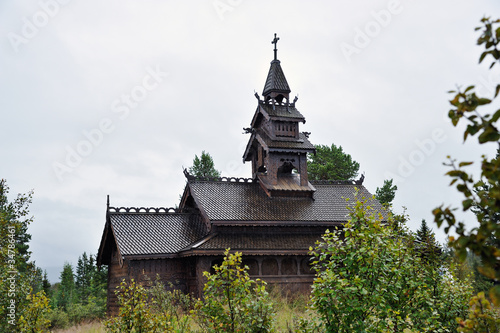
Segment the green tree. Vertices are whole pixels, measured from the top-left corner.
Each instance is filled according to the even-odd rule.
[[[32,201],[33,190],[25,194],[18,194],[16,199],[10,203],[7,197],[9,190],[5,179],[0,179],[0,215],[2,219],[2,244],[2,248],[7,248],[11,239],[13,238],[16,252],[16,266],[21,274],[29,270],[33,270],[33,264],[29,264],[30,254],[29,247],[29,243],[31,236],[27,231],[29,224],[33,221],[33,217],[29,217],[29,206]],[[13,237],[8,237],[10,233]]]
[[[455,208],[441,206],[433,210],[435,221],[439,226],[445,223],[445,233],[453,229],[459,237],[450,237],[451,245],[456,249],[461,260],[466,260],[468,248],[481,258],[482,266],[477,268],[483,275],[498,281],[500,277],[500,248],[489,241],[493,238],[498,239],[500,235],[500,224],[494,218],[500,211],[500,160],[497,156],[491,159],[483,155],[481,164],[479,180],[474,180],[473,174],[464,170],[474,162],[458,162],[450,157],[447,165],[452,169],[446,173],[452,178],[450,186],[456,184],[456,188],[464,197],[461,208],[465,211],[475,208],[477,222],[476,226],[469,230],[463,221],[458,221],[454,214]],[[464,133],[464,141],[476,135],[479,145],[493,145],[495,150],[499,148],[500,133],[497,126],[497,122],[500,117],[500,110],[496,110],[493,114],[483,111],[498,95],[500,88],[497,84],[494,95],[491,99],[476,95],[475,86],[469,86],[463,90],[451,91],[455,95],[450,102],[452,107],[448,114],[454,127],[462,121],[467,123]],[[500,20],[493,20],[484,17],[481,21],[483,25],[475,30],[483,29],[477,43],[485,48],[479,59],[480,63],[488,57],[493,57],[490,68],[500,61]],[[490,289],[489,295],[496,305],[500,305],[500,285],[496,285]]]
[[[61,309],[67,310],[71,304],[75,302],[76,295],[75,294],[75,285],[73,269],[72,264],[65,262],[63,269],[60,276],[61,281],[59,286],[56,301],[57,299],[57,306],[63,308]]]
[[[342,147],[332,144],[331,147],[326,145],[315,145],[316,150],[316,154],[308,154],[308,178],[311,180],[352,180],[357,177],[359,168],[359,163],[353,160],[351,156],[343,151]]]
[[[438,242],[436,241],[434,232],[429,228],[425,219],[422,219],[420,227],[417,230],[415,234],[416,245],[416,249],[424,260],[433,262],[434,264],[438,265],[443,262],[444,259],[442,255],[442,251],[440,246]]]
[[[194,176],[198,178],[217,178],[221,176],[221,172],[215,169],[214,161],[209,153],[202,151],[201,156],[195,155],[195,158],[193,160],[193,166],[188,169],[189,173]]]
[[[419,228],[416,232],[416,239],[418,242],[425,243],[435,243],[435,235],[433,231],[429,228],[425,219],[422,219],[421,224]]]
[[[91,255],[92,261],[94,266],[92,279],[91,284],[91,293],[92,297],[94,297],[97,304],[101,309],[101,314],[105,316],[106,308],[107,295],[108,277],[108,271],[107,266],[102,266],[98,270],[96,263],[96,259],[95,261],[96,256]]]
[[[32,286],[39,287],[41,279],[39,277],[41,271],[30,260],[29,241],[31,237],[27,232],[28,225],[33,221],[33,217],[30,217],[29,209],[32,199],[32,190],[26,194],[18,194],[14,201],[10,202],[8,198],[9,188],[5,179],[0,179],[0,186],[0,295],[3,295],[0,299],[0,332],[13,332],[19,329],[20,321],[21,316],[27,316],[30,309],[30,299],[32,290]]]
[[[391,180],[384,180],[384,185],[380,188],[377,187],[375,196],[378,201],[383,205],[390,206],[395,197],[395,193],[397,189],[397,185],[393,185],[393,179],[389,179]]]
[[[48,279],[47,271],[45,270],[43,274],[42,287],[43,290],[46,296],[47,295],[49,298],[51,294],[51,285],[49,280]]]
[[[311,298],[313,305],[321,319],[325,332],[413,332],[430,331],[453,332],[456,325],[456,317],[466,315],[467,301],[473,292],[468,280],[460,281],[449,274],[442,274],[442,266],[421,259],[414,248],[414,241],[409,232],[401,232],[401,224],[394,222],[391,214],[385,219],[379,214],[371,209],[366,200],[362,199],[353,205],[349,220],[345,226],[327,233],[311,252],[313,256],[313,268],[316,272]]]
[[[89,259],[85,251],[78,259],[76,268],[75,281],[75,289],[79,302],[85,304],[92,293],[92,280],[95,274],[94,271],[96,269],[93,263],[93,259],[92,254]]]
[[[229,248],[224,253],[224,260],[220,266],[214,266],[215,273],[204,272],[207,281],[204,287],[204,300],[197,305],[197,315],[200,320],[200,324],[206,332],[272,332],[274,312],[271,301],[265,287],[265,282],[258,280],[254,281],[250,279],[247,271],[248,267],[242,265],[242,257],[240,253],[229,254]]]

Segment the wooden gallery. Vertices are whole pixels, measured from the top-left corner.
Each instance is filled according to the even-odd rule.
[[[98,265],[108,265],[108,314],[118,314],[117,299],[114,292],[124,278],[143,282],[149,279],[154,280],[157,275],[166,283],[170,282],[183,291],[200,298],[204,283],[203,272],[210,270],[213,265],[221,262],[226,248],[243,253],[243,263],[249,267],[249,273],[252,278],[261,278],[271,285],[278,285],[289,292],[309,292],[314,276],[310,269],[308,251],[327,229],[344,224],[348,215],[346,198],[354,198],[355,186],[359,191],[359,196],[368,197],[372,196],[362,184],[363,176],[358,181],[309,181],[307,171],[307,154],[315,154],[315,149],[308,138],[308,133],[300,132],[299,125],[306,120],[296,107],[296,99],[290,103],[290,89],[278,59],[275,39],[274,58],[271,62],[262,97],[256,96],[258,100],[257,107],[247,131],[250,137],[243,155],[243,162],[250,162],[252,166],[252,178],[235,178],[203,179],[197,178],[184,171],[187,181],[178,209],[154,208],[115,208],[108,205],[105,226],[98,253]],[[381,209],[379,202],[373,202],[374,209]]]

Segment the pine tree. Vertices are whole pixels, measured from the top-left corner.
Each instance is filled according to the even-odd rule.
[[[95,269],[92,254],[88,257],[85,251],[78,259],[75,278],[75,289],[78,299],[82,304],[86,304],[88,299],[92,292],[91,287]]]
[[[419,228],[416,232],[415,238],[417,243],[416,247],[419,251],[423,259],[428,261],[437,262],[441,260],[441,256],[442,251],[440,246],[438,242],[436,241],[434,232],[428,226],[424,218],[421,223]]]
[[[61,273],[60,277],[61,281],[59,287],[57,297],[57,306],[67,310],[68,306],[74,302],[75,296],[75,285],[73,269],[72,265],[66,262],[63,267],[63,271]]]
[[[42,286],[43,290],[48,297],[50,298],[51,290],[51,285],[49,280],[48,279],[47,271],[45,270],[43,275]]]
[[[395,197],[395,193],[397,189],[397,185],[393,185],[393,179],[389,179],[391,180],[384,180],[384,185],[380,188],[377,187],[375,196],[378,201],[383,205],[391,205],[391,204]]]
[[[430,241],[432,239],[434,239],[434,234],[430,228],[428,226],[425,220],[426,219],[422,219],[421,224],[419,228],[416,232],[416,240],[422,243],[426,243]]]

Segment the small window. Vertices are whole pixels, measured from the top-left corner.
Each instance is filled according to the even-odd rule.
[[[275,125],[275,135],[279,137],[295,137],[296,135],[296,129],[297,127],[295,123],[289,122],[277,122],[279,123]]]

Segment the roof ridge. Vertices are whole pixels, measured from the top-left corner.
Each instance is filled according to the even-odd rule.
[[[172,214],[177,213],[188,214],[190,213],[185,213],[181,211],[177,208],[171,207],[109,207],[107,210],[108,213],[133,213],[156,214],[160,213],[167,214]]]
[[[358,180],[309,180],[310,183],[314,185],[362,185],[363,181],[364,180],[360,179]]]
[[[217,182],[238,183],[252,183],[256,182],[253,178],[237,177],[229,177],[225,176],[221,177],[199,177],[189,174],[189,173],[186,168],[185,170],[184,168],[184,174],[188,181],[188,182],[195,181],[204,181]]]

